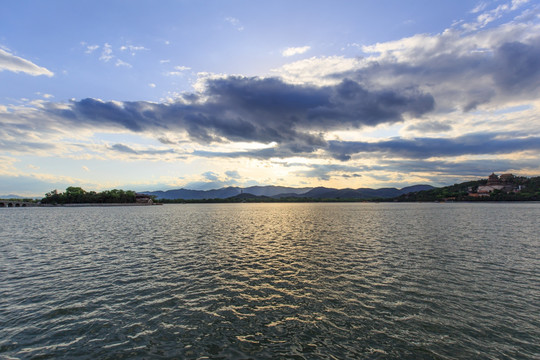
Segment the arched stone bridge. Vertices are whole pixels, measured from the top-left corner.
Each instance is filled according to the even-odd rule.
[[[32,202],[21,201],[13,200],[4,200],[0,199],[0,208],[3,207],[26,207],[37,206],[37,204]]]

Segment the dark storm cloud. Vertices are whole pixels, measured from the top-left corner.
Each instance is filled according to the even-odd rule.
[[[540,87],[540,38],[537,38],[532,45],[525,44],[520,42],[508,42],[499,47],[496,52],[496,71],[494,75],[496,84],[507,93],[511,93],[529,91],[537,91]]]
[[[376,142],[354,142],[330,141],[328,151],[334,158],[345,161],[350,159],[352,154],[361,153],[381,153],[399,157],[415,159],[425,159],[433,157],[455,156],[481,154],[504,154],[528,150],[540,150],[540,137],[508,138],[503,138],[503,134],[494,133],[490,134],[478,133],[480,134],[470,134],[454,138],[424,138],[406,139],[398,138]]]
[[[275,158],[287,158],[295,156],[300,156],[306,158],[324,158],[329,157],[344,161],[350,160],[352,155],[361,153],[368,157],[374,156],[388,158],[428,159],[434,157],[454,157],[464,155],[499,154],[507,154],[522,151],[540,151],[540,137],[525,137],[519,133],[474,133],[452,138],[415,138],[411,139],[397,138],[375,142],[341,141],[332,140],[325,146],[321,148],[325,153],[301,152],[295,152],[286,144],[279,144],[272,148],[245,151],[225,152],[202,151],[200,150],[192,152],[191,155],[209,158],[250,158],[264,160]],[[377,170],[375,167],[370,170]]]
[[[538,167],[538,162],[534,160],[524,160],[483,159],[479,160],[470,160],[457,162],[443,161],[407,160],[382,160],[379,165],[369,168],[372,170],[383,170],[407,174],[412,173],[427,173],[436,174],[434,178],[440,175],[459,176],[477,176],[478,174],[503,173],[513,169],[525,169],[529,168],[534,169]]]
[[[184,97],[182,101],[170,104],[160,104],[145,102],[104,102],[93,98],[70,102],[68,109],[48,109],[67,123],[84,126],[125,128],[134,132],[155,131],[186,131],[192,140],[202,143],[233,141],[254,141],[267,143],[274,142],[287,145],[291,152],[310,152],[326,145],[322,135],[326,130],[358,128],[402,121],[404,113],[419,117],[435,108],[433,96],[421,92],[413,88],[372,91],[352,80],[345,80],[334,86],[319,87],[288,84],[277,78],[249,78],[232,76],[227,78],[208,80],[206,90],[202,95],[204,102],[197,95],[192,102],[186,101],[190,96]]]
[[[451,130],[452,128],[451,126],[445,123],[437,121],[427,121],[423,122],[420,122],[420,123],[407,126],[407,130],[417,130],[425,133],[432,132],[430,133],[437,132],[442,132]]]
[[[396,88],[410,86],[421,87],[433,95],[438,105],[438,110],[447,111],[459,108],[466,112],[473,110],[480,105],[495,101],[501,104],[514,99],[537,99],[540,86],[540,36],[521,41],[507,41],[513,36],[520,37],[526,35],[513,33],[523,31],[513,28],[489,34],[490,44],[484,47],[474,44],[485,42],[481,39],[461,42],[454,37],[441,35],[425,39],[437,44],[432,46],[417,45],[408,49],[403,59],[396,60],[393,56],[389,56],[375,59],[362,68],[329,75],[332,79],[349,78],[354,79],[364,84],[391,86]]]

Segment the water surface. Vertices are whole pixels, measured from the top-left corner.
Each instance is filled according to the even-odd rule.
[[[462,359],[531,359],[540,357],[540,203],[504,204],[339,204],[205,204],[99,208],[32,208],[0,209],[0,358],[205,358],[220,359],[257,358],[330,359],[361,358]]]

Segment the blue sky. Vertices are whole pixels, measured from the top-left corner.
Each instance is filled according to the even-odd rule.
[[[487,176],[490,172],[540,175],[540,4],[535,1],[500,1],[110,1],[4,1],[0,13],[0,194],[41,195],[48,191],[77,185],[89,190],[117,188],[145,190],[261,185],[354,187],[400,187],[421,183],[443,185]]]

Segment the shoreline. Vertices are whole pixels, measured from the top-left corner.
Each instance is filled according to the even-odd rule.
[[[71,204],[59,204],[55,205],[49,204],[40,204],[36,206],[41,207],[111,207],[132,206],[147,206],[164,205],[161,203],[154,203],[150,204],[146,203],[83,203],[77,204],[79,203],[75,203]]]

